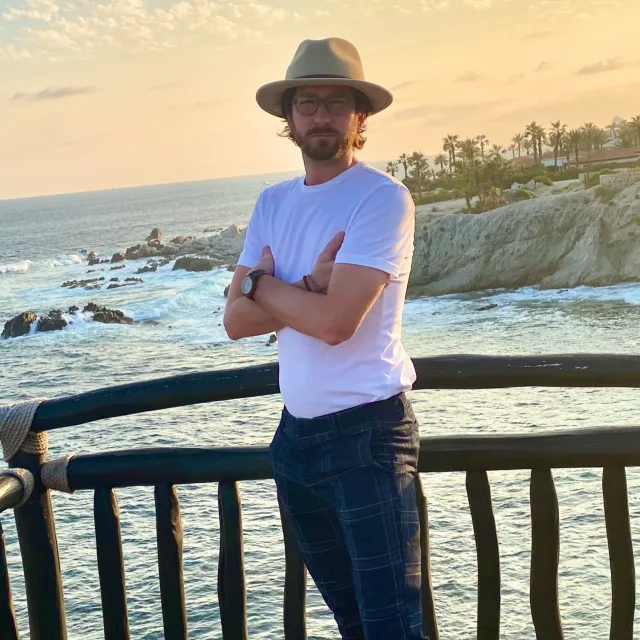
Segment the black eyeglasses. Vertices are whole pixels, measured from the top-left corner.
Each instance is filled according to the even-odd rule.
[[[337,116],[345,114],[352,106],[352,102],[347,98],[335,97],[337,98],[320,99],[316,97],[307,96],[303,97],[295,98],[293,102],[298,112],[302,115],[307,116],[311,116],[315,114],[322,103],[325,107],[329,114]]]

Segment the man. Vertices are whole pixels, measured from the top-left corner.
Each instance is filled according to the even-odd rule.
[[[306,176],[267,188],[258,198],[230,289],[224,323],[231,339],[278,331],[281,391],[285,407],[270,449],[277,492],[311,576],[334,615],[343,640],[420,640],[421,636],[419,527],[415,489],[419,443],[418,424],[405,394],[415,380],[415,370],[401,343],[402,312],[413,250],[415,208],[403,184],[355,159],[354,151],[363,147],[366,118],[391,105],[392,97],[386,89],[365,81],[359,54],[353,45],[339,38],[302,42],[283,80],[265,85],[257,91],[257,103],[269,113],[286,119],[285,134],[301,149]]]

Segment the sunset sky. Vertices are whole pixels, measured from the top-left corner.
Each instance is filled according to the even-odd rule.
[[[639,0],[277,0],[0,0],[0,198],[193,180],[300,168],[299,152],[289,142],[275,136],[282,124],[258,108],[253,97],[259,84],[282,78],[300,40],[336,35],[352,41],[362,54],[367,79],[388,86],[397,98],[391,108],[370,120],[368,142],[360,157],[372,161],[391,159],[403,152],[439,153],[443,135],[456,132],[464,137],[485,133],[492,142],[504,144],[534,118],[545,127],[553,118],[574,127],[590,121],[604,127],[615,116],[627,118],[640,113]]]

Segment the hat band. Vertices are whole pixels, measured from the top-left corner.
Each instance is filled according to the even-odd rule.
[[[343,75],[327,74],[313,74],[309,75],[298,76],[293,79],[299,79],[320,78],[318,79],[326,78],[349,79],[353,79]]]

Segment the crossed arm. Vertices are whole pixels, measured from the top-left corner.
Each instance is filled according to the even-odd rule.
[[[242,266],[237,267],[230,287],[224,321],[226,331],[231,339],[253,336],[279,330],[286,326],[334,346],[349,339],[356,331],[388,282],[389,274],[377,269],[349,264],[337,264],[333,269],[326,294],[308,292],[301,283],[289,284],[272,276],[266,275],[259,279],[254,302],[242,296],[240,285],[249,268]]]

